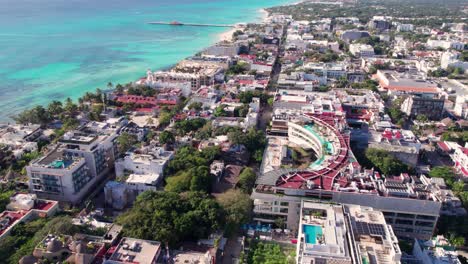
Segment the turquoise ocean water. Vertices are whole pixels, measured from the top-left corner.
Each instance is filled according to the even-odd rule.
[[[185,22],[231,24],[241,22],[253,22],[259,20],[262,16],[258,9],[292,2],[284,0],[123,0],[0,0],[0,120],[6,120],[20,111],[38,104],[46,104],[54,99],[61,100],[70,97],[75,99],[87,91],[93,91],[97,88],[106,88],[107,83],[124,83],[135,80],[144,75],[147,69],[155,70],[173,65],[178,61],[199,51],[205,47],[216,42],[219,34],[227,30],[222,28],[184,27],[149,25],[147,21],[178,21]]]

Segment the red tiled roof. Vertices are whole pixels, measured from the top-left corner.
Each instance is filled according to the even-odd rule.
[[[311,181],[320,188],[326,190],[332,190],[334,183],[338,183],[342,187],[347,186],[348,181],[345,177],[341,178],[340,173],[349,163],[348,157],[349,151],[349,137],[341,134],[335,127],[335,114],[331,112],[327,113],[317,114],[307,114],[315,123],[322,126],[326,126],[330,130],[335,132],[336,136],[339,140],[340,146],[339,144],[340,153],[328,160],[330,163],[328,167],[313,171],[305,171],[299,172],[291,176],[282,176],[278,179],[277,184],[278,187],[287,188],[299,188],[307,181]]]
[[[47,211],[54,206],[55,202],[39,202],[35,204],[34,209],[45,211]]]
[[[468,155],[468,148],[466,148],[462,147],[461,149],[464,154],[467,155]]]
[[[389,86],[384,86],[384,88],[392,91],[396,91],[413,92],[420,92],[433,93],[437,93],[437,88],[435,87],[428,87],[430,86],[424,87],[405,86],[387,85]]]
[[[440,149],[445,152],[449,152],[450,150],[450,149],[444,141],[439,141],[437,144]]]
[[[468,177],[468,170],[466,168],[462,167],[461,166],[461,170],[464,176],[467,177]]]

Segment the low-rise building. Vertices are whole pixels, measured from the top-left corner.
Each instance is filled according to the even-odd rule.
[[[464,147],[460,146],[457,147],[454,152],[451,156],[453,161],[455,165],[455,169],[465,177],[468,177],[468,143],[466,143]]]
[[[426,45],[428,47],[432,49],[441,48],[448,49],[463,50],[465,45],[462,41],[455,40],[435,39],[428,39]]]
[[[334,93],[310,93],[295,91],[295,95],[288,91],[280,90],[275,97],[271,127],[268,131],[268,144],[265,150],[260,171],[251,197],[254,201],[254,220],[260,223],[273,224],[278,219],[284,220],[288,229],[298,231],[298,207],[302,199],[317,199],[340,203],[352,204],[370,207],[383,212],[387,221],[393,228],[396,234],[403,237],[417,237],[426,239],[432,236],[442,203],[433,196],[421,191],[417,187],[403,185],[404,188],[392,188],[390,183],[386,183],[379,173],[372,170],[362,170],[349,146],[350,135],[343,107]],[[315,153],[316,159],[308,161],[299,167],[283,166],[282,161],[284,145],[292,148],[297,147]],[[392,139],[396,137],[405,138],[403,133],[398,136],[392,132]],[[402,189],[396,193],[393,189]]]
[[[382,30],[386,30],[390,29],[391,25],[391,22],[387,20],[387,19],[383,17],[378,17],[380,18],[373,18],[368,24],[370,29]]]
[[[18,159],[22,157],[24,153],[36,151],[38,150],[37,141],[42,134],[42,130],[40,125],[11,125],[0,125],[0,144],[1,144],[11,150],[14,157]]]
[[[7,206],[5,211],[0,213],[0,240],[4,239],[5,237],[9,235],[11,231],[17,224],[31,221],[39,217],[48,217],[52,216],[59,210],[59,206],[57,201],[37,199],[37,195],[31,194],[17,193],[10,198],[10,202]]]
[[[414,29],[414,25],[412,24],[403,24],[399,23],[397,26],[397,31],[400,32],[404,32],[413,31]]]
[[[139,239],[124,237],[116,247],[113,252],[110,258],[102,262],[105,264],[123,264],[128,263],[151,264],[155,264],[161,252],[162,246],[160,242]]]
[[[421,147],[421,143],[417,139],[413,132],[409,130],[391,129],[386,129],[382,132],[373,130],[369,131],[368,146],[369,148],[373,148],[385,150],[390,152],[393,156],[401,161],[406,164],[411,166],[415,166],[418,164]]]
[[[311,201],[304,200],[301,204],[300,220],[296,255],[298,264],[307,263],[370,263],[377,259],[383,263],[400,263],[401,253],[398,245],[398,241],[391,227],[386,222],[382,213],[371,208],[352,205],[337,205],[318,203]]]
[[[468,119],[468,96],[458,95],[457,95],[455,104],[454,109],[454,113],[455,115],[464,119]]]
[[[165,150],[161,147],[148,147],[141,150],[126,154],[124,158],[120,159],[115,162],[115,172],[117,177],[125,176],[123,174],[136,174],[140,175],[153,174],[160,175],[162,178],[164,168],[167,166],[168,162],[172,159],[174,152]]]
[[[401,106],[401,111],[411,118],[415,118],[419,116],[423,115],[432,120],[440,120],[443,114],[444,108],[445,97],[431,96],[420,96],[414,95],[409,97],[405,99]]]
[[[415,239],[413,247],[413,256],[423,264],[461,264],[460,260],[458,259],[458,255],[454,247],[452,247],[447,239],[442,236],[437,236],[427,241]]]
[[[386,90],[389,94],[394,95],[408,94],[433,96],[439,94],[440,90],[435,83],[427,81],[422,78],[418,76],[409,76],[405,74],[401,74],[395,71],[383,70],[378,70],[376,74],[372,77],[379,82],[380,87]]]
[[[338,79],[342,77],[346,77],[347,73],[346,69],[346,65],[342,63],[308,63],[304,65],[304,69],[307,71],[311,71],[312,72],[318,76],[322,76],[329,79]]]
[[[78,263],[87,264],[96,263],[93,261],[102,261],[103,256],[106,251],[105,244],[96,237],[86,237],[75,239],[71,236],[49,234],[36,246],[33,252],[33,256],[39,260],[55,262]]]
[[[460,60],[461,55],[460,52],[451,51],[447,51],[442,54],[440,62],[441,63],[441,67],[442,69],[446,69],[450,67],[455,68],[461,68],[463,72],[467,71],[468,69],[468,62]]]
[[[362,38],[369,38],[370,36],[369,32],[365,31],[346,31],[341,35],[341,39],[346,42],[349,43]]]
[[[370,57],[374,56],[374,49],[371,45],[365,44],[350,44],[349,46],[349,50],[354,56],[361,57]]]

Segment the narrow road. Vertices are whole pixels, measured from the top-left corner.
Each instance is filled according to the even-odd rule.
[[[225,247],[224,256],[222,262],[222,264],[232,264],[237,263],[239,262],[239,258],[242,248],[242,240],[240,237],[234,236],[230,238],[229,238]]]

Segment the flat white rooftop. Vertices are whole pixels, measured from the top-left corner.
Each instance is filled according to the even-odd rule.
[[[129,263],[150,264],[157,259],[159,255],[161,246],[160,242],[145,240],[130,238],[122,238],[119,244],[107,263]]]
[[[127,179],[126,182],[126,183],[135,184],[141,184],[152,185],[157,182],[160,176],[159,174],[130,174]]]

